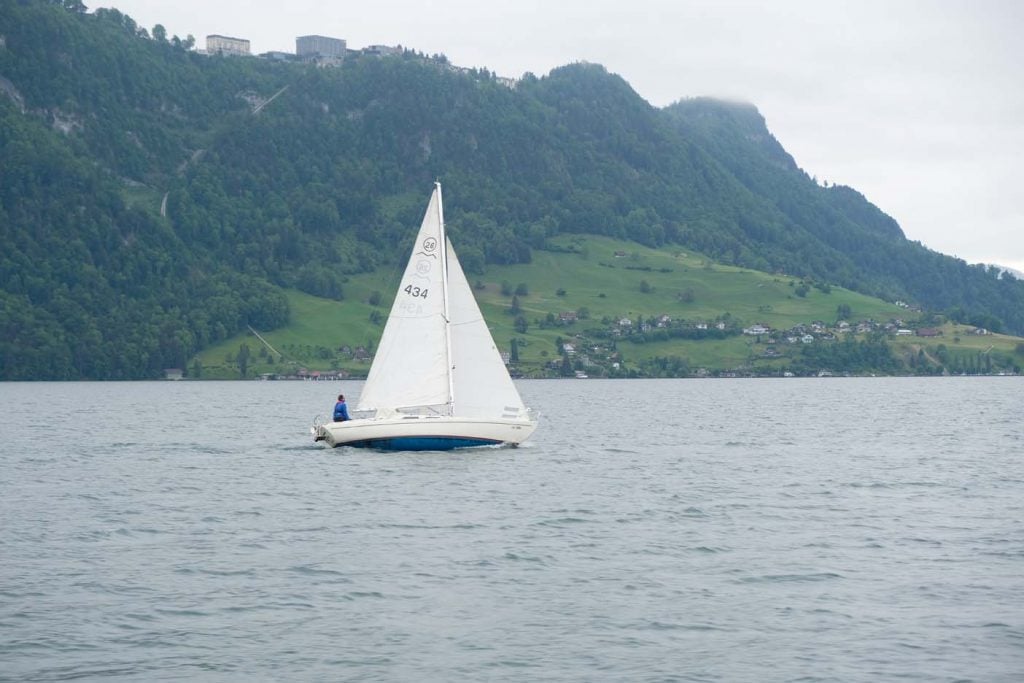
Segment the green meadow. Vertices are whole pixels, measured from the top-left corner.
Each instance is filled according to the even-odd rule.
[[[897,305],[837,287],[801,286],[800,278],[722,265],[689,250],[668,247],[655,249],[599,236],[564,236],[552,241],[551,250],[535,250],[532,263],[489,267],[484,274],[467,274],[499,349],[510,351],[512,338],[517,340],[520,370],[527,375],[539,375],[544,364],[559,357],[556,341],[572,341],[577,334],[595,341],[590,331],[609,328],[606,322],[668,315],[675,320],[712,322],[725,316],[745,327],[759,322],[777,330],[815,321],[834,324],[839,307],[849,307],[848,321],[901,319],[907,323],[917,315]],[[403,266],[348,277],[342,301],[321,299],[294,291],[288,292],[292,317],[288,327],[259,333],[277,353],[271,352],[251,334],[239,335],[203,351],[197,358],[205,378],[239,378],[237,357],[242,344],[249,346],[247,377],[265,373],[289,373],[301,367],[311,371],[344,370],[355,376],[365,375],[370,363],[339,352],[339,348],[363,348],[372,353],[391,305]],[[615,345],[624,363],[631,366],[647,358],[673,356],[687,359],[689,366],[723,370],[743,365],[760,352],[753,337],[735,336],[723,339],[685,340],[639,343],[617,340]],[[913,353],[942,344],[958,353],[979,353],[990,347],[1024,358],[1018,347],[1020,339],[998,335],[979,337],[950,326],[942,337],[926,340],[914,337],[896,339],[897,348]],[[556,318],[563,312],[582,312],[588,317],[564,326],[542,326],[550,313]],[[524,285],[527,293],[516,297],[527,330],[517,332],[511,292]],[[761,369],[772,367],[772,360],[760,364]]]

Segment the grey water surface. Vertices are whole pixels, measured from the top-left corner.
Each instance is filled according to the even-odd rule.
[[[315,413],[328,413],[339,390],[357,399],[360,382],[185,382],[0,384],[0,680],[453,681],[1024,681],[1024,381],[1019,378],[882,378],[799,380],[520,381],[523,399],[541,413],[541,427],[523,447],[432,453],[384,453],[314,446],[307,431]]]

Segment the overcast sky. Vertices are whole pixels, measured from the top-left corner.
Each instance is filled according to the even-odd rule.
[[[195,36],[198,47],[204,47],[206,34],[222,34],[251,40],[252,52],[295,51],[295,36],[313,34],[344,38],[352,49],[372,44],[401,45],[431,54],[444,53],[455,65],[487,68],[503,76],[544,75],[555,67],[577,61],[595,62],[622,76],[643,98],[658,107],[686,97],[713,96],[751,102],[759,108],[773,134],[802,168],[822,181],[852,186],[898,221],[908,238],[971,262],[998,263],[1024,272],[1024,192],[1017,167],[1024,159],[1024,2],[1011,0],[781,0],[766,2],[730,0],[366,0],[357,3],[322,0],[114,0],[93,4],[85,0],[90,9],[113,5],[148,29],[161,22],[170,34]]]

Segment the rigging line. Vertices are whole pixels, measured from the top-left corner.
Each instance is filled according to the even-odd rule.
[[[447,235],[444,218],[442,191],[440,182],[435,180],[436,207],[440,241],[438,247],[444,251],[439,254],[442,274],[441,278],[443,310],[446,358],[449,366],[454,367],[452,355],[451,318],[449,294],[449,265],[448,260],[451,247]],[[455,388],[453,372],[448,372],[448,404],[450,414],[454,409]]]

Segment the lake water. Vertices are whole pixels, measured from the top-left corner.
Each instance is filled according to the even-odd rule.
[[[339,390],[356,399],[362,384],[262,382],[0,384],[0,680],[82,679],[255,681],[1024,681],[1024,381],[1018,378],[531,381],[518,383],[525,401],[541,412],[541,427],[523,447],[437,453],[380,453],[314,446],[307,432],[314,413],[328,413]]]

